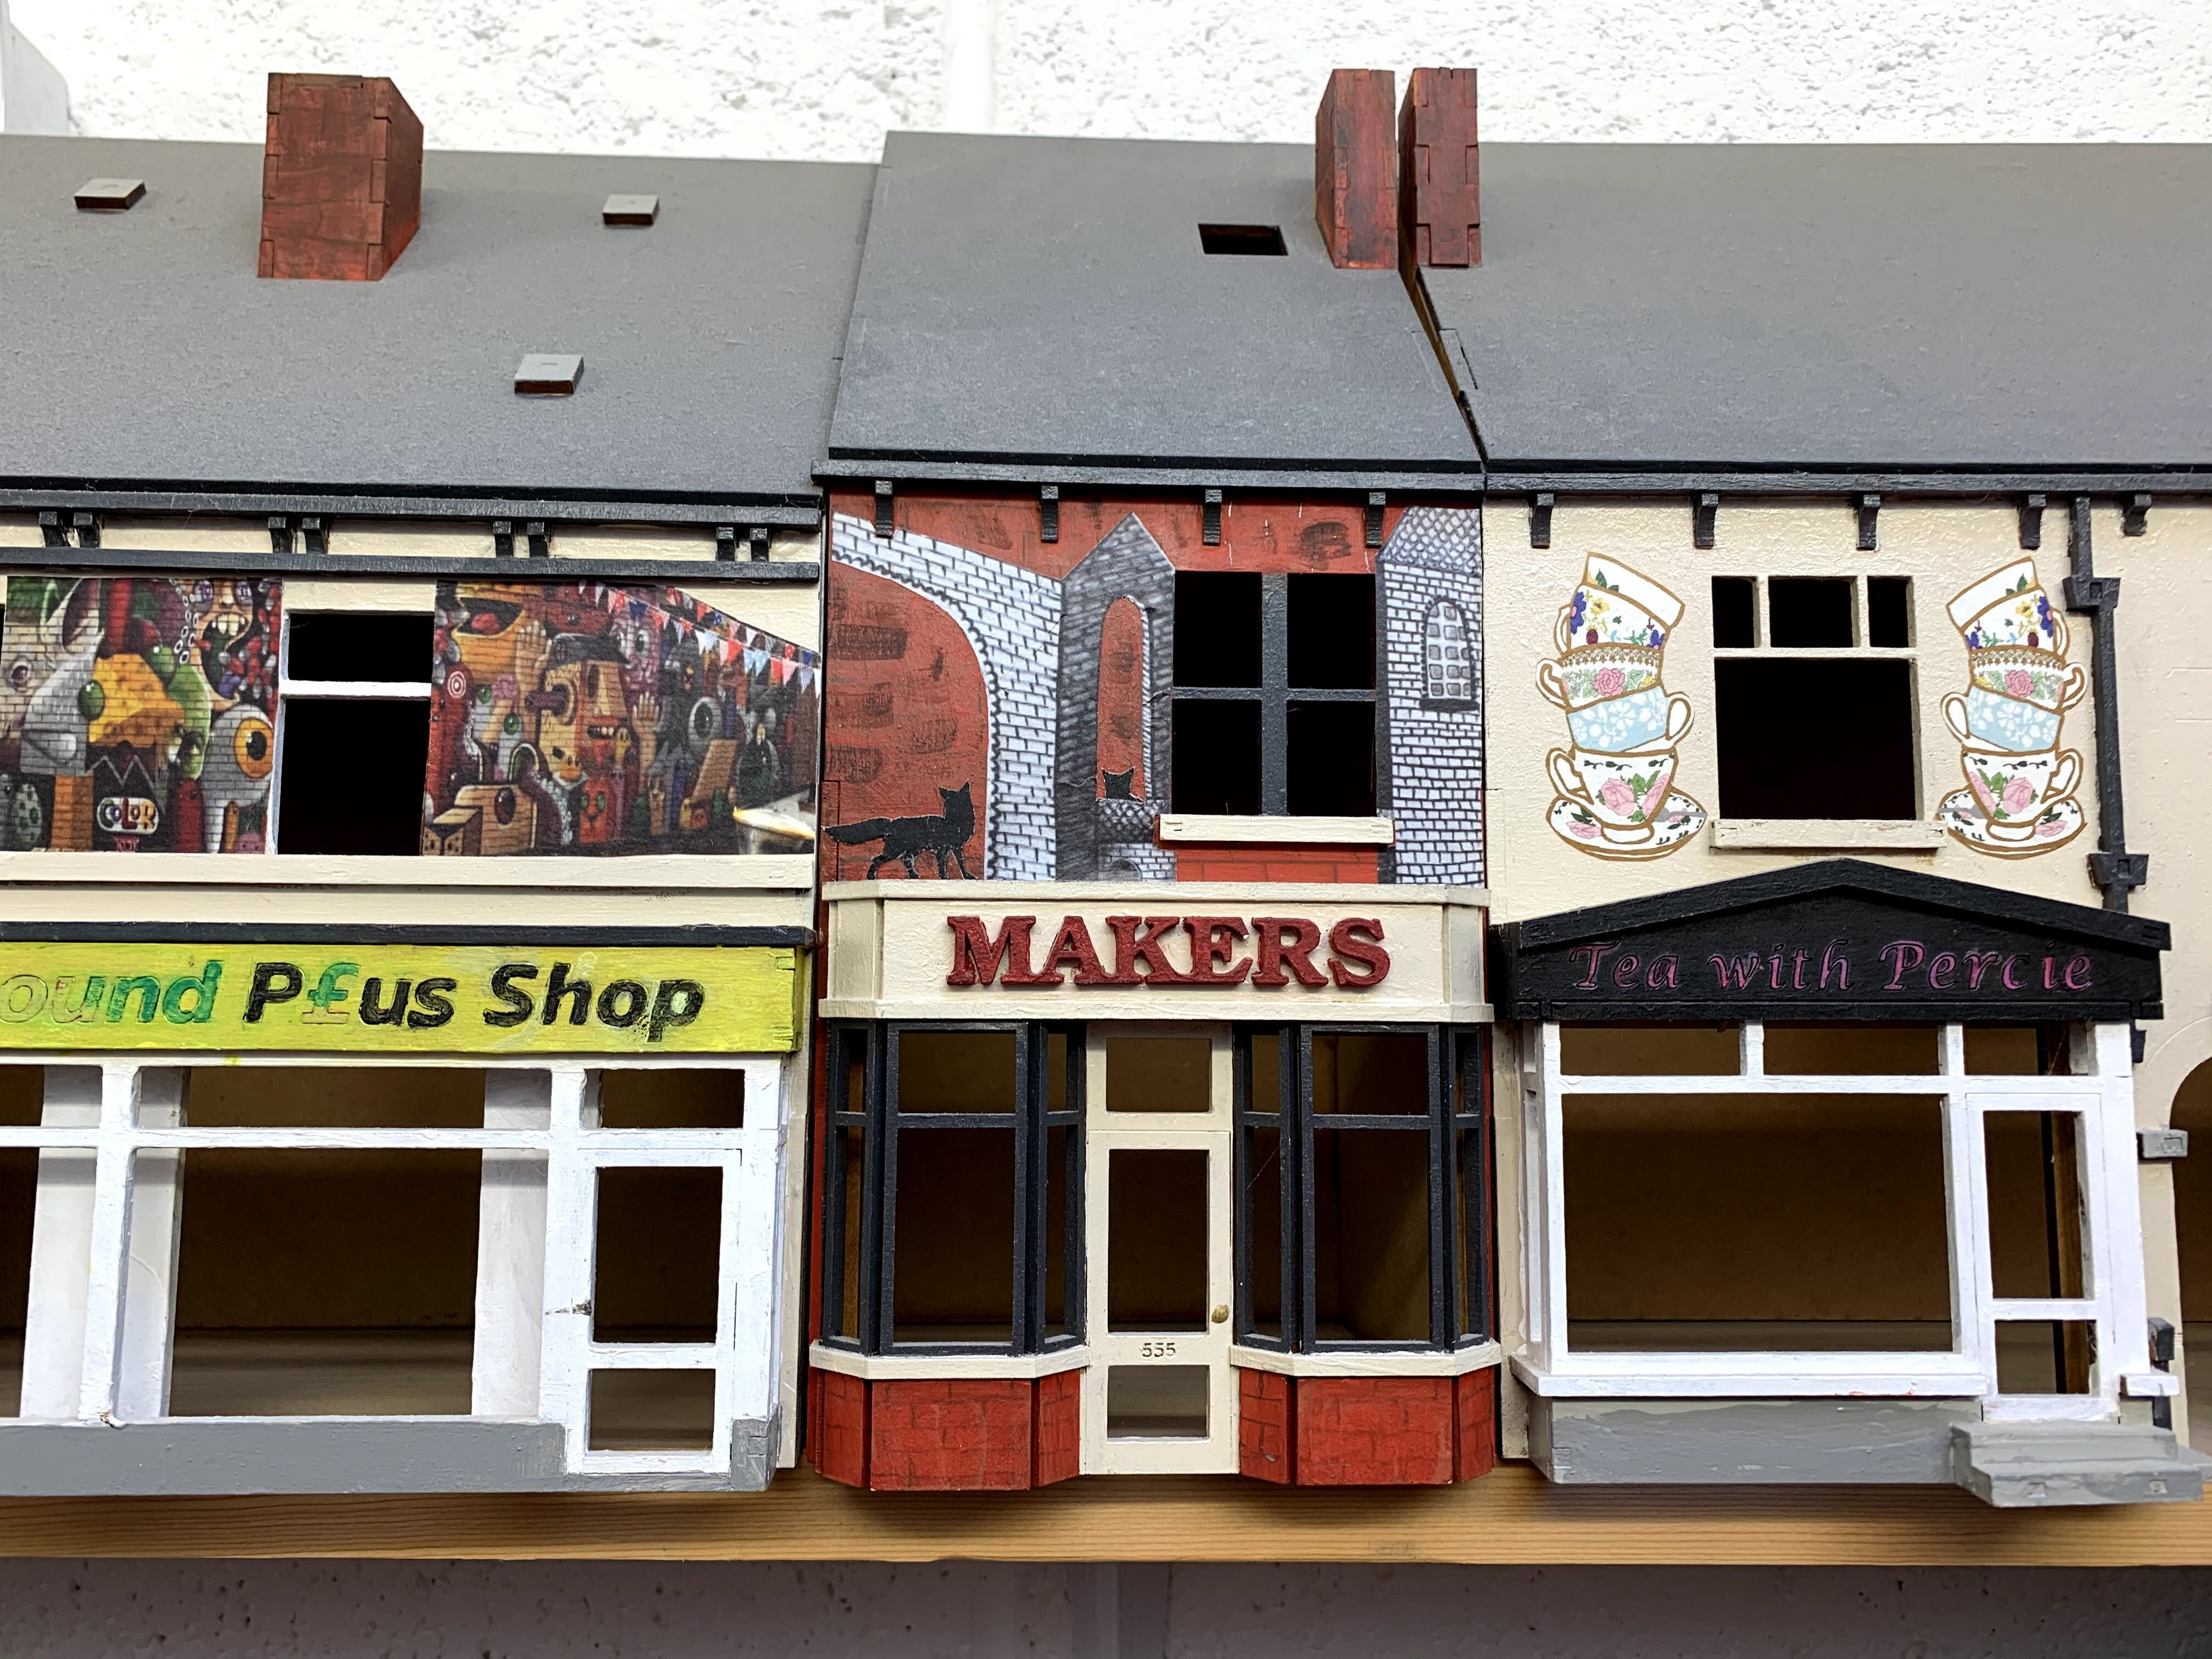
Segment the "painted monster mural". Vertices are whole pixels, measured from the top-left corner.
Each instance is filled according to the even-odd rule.
[[[274,580],[9,576],[0,648],[0,842],[8,849],[258,853],[265,850],[268,796],[275,761],[274,705],[280,586]]]
[[[432,854],[805,852],[815,834],[820,663],[817,655],[673,589],[587,585],[445,583],[439,586],[422,852]]]

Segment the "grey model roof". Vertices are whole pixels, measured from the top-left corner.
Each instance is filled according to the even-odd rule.
[[[305,487],[503,495],[816,501],[811,471],[823,445],[874,168],[814,163],[441,153],[426,155],[420,230],[377,283],[258,278],[262,155],[258,146],[9,137],[0,140],[0,483],[96,481],[105,487]],[[580,353],[583,379],[571,398],[524,398],[513,390],[518,362],[528,352]],[[79,212],[71,192],[98,174],[143,178],[148,193],[125,213]],[[603,225],[604,199],[616,191],[657,192],[661,212],[649,229]]]
[[[1650,146],[1485,143],[1482,155],[1483,264],[1423,274],[1494,472],[1564,465],[1973,468],[2148,467],[2212,463],[2212,308],[2206,305],[2212,254],[2212,146]]]
[[[1212,473],[1230,481],[1374,474],[1373,488],[1441,472],[1464,483],[1479,465],[1475,448],[1396,270],[1335,270],[1315,223],[1311,147],[897,133],[887,139],[828,452],[832,472],[1129,479]],[[1200,247],[1200,223],[1279,224],[1288,257],[1207,256]]]

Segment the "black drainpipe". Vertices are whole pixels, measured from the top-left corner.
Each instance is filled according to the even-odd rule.
[[[2092,880],[2103,890],[2105,908],[2123,913],[2129,909],[2129,890],[2148,884],[2148,854],[2127,852],[2117,692],[2115,619],[2120,579],[2094,575],[2091,497],[2078,495],[2072,499],[2069,531],[2071,573],[2063,584],[2066,608],[2070,613],[2094,617],[2092,651],[2100,849],[2087,857]],[[2146,1032],[2131,1024],[2131,1058],[2139,1065],[2146,1055]]]
[[[2123,913],[2129,909],[2128,890],[2148,884],[2148,855],[2126,851],[2117,684],[2114,619],[2119,592],[2120,579],[2094,575],[2091,497],[2076,495],[2071,503],[2069,547],[2072,572],[2064,583],[2065,606],[2071,614],[2093,616],[2092,675],[2095,697],[2096,781],[2100,822],[2100,850],[2088,857],[2093,881],[2103,890],[2105,908]]]

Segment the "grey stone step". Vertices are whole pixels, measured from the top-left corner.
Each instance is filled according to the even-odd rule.
[[[1951,1468],[1953,1481],[1996,1507],[2028,1507],[2199,1500],[2203,1493],[2204,1472],[2212,1460],[2180,1444],[2171,1431],[2128,1423],[1979,1423],[1954,1425],[1951,1442]]]

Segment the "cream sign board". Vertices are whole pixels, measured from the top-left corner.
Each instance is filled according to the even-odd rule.
[[[1481,972],[1486,896],[1480,890],[1382,886],[1035,884],[894,881],[830,884],[827,1018],[951,1018],[1334,1019],[1462,1022],[1489,1018]]]

